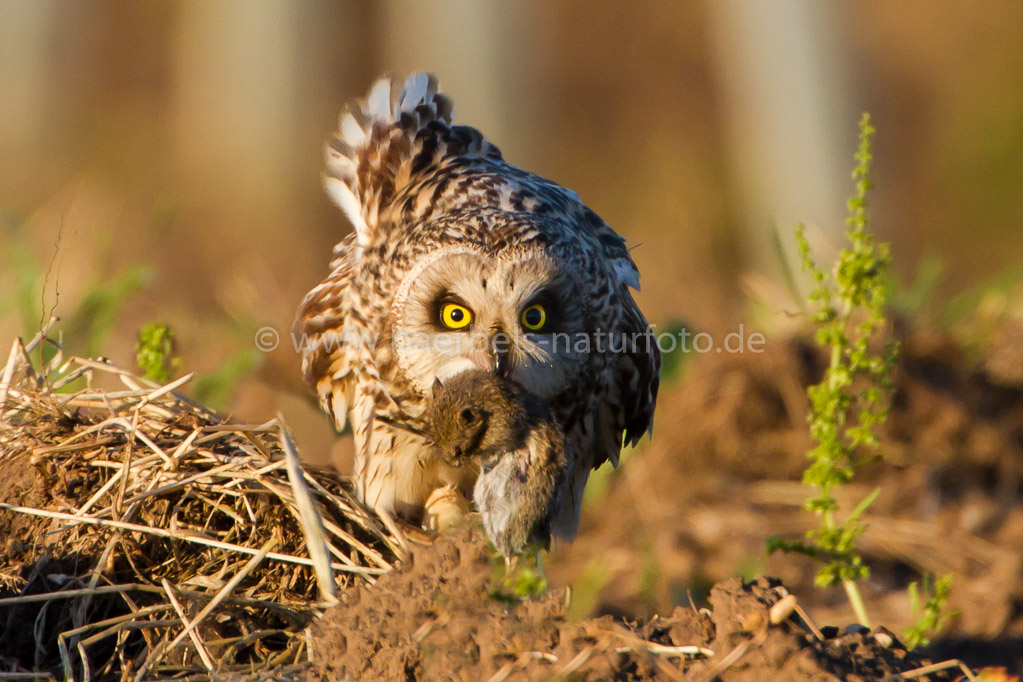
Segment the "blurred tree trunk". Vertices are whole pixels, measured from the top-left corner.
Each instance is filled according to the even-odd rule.
[[[714,61],[723,93],[723,116],[746,229],[749,260],[762,270],[776,266],[770,231],[776,227],[788,247],[792,226],[801,221],[836,231],[844,229],[845,201],[852,189],[848,176],[855,144],[858,113],[851,110],[853,75],[848,58],[850,37],[845,33],[841,8],[837,3],[808,0],[714,0],[707,4]]]
[[[179,5],[177,64],[178,77],[174,98],[177,160],[195,181],[195,190],[218,195],[218,201],[224,202],[223,192],[237,191],[245,201],[259,203],[264,197],[280,195],[273,188],[290,182],[296,103],[293,94],[299,38],[298,23],[300,5],[286,0],[264,0],[254,3],[243,0],[186,0]]]
[[[49,98],[55,95],[48,89],[52,84],[51,42],[56,34],[60,12],[59,3],[53,0],[39,0],[30,2],[3,0],[0,4],[0,101],[2,108],[0,115],[0,154],[7,158],[19,158],[18,173],[22,177],[31,172],[32,154],[36,153],[41,142],[51,129],[53,123],[47,115]]]

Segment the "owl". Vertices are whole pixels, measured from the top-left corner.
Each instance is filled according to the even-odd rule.
[[[631,295],[640,277],[623,239],[569,189],[506,162],[499,150],[474,128],[453,123],[452,101],[440,92],[434,77],[416,72],[398,88],[387,78],[375,82],[365,99],[349,105],[340,115],[339,128],[326,145],[325,189],[355,229],[335,246],[327,277],[307,294],[299,310],[293,337],[301,348],[303,375],[339,431],[350,425],[355,445],[354,489],[368,506],[412,523],[425,523],[434,514],[433,499],[471,496],[478,470],[447,463],[421,429],[435,380],[443,382],[469,369],[480,369],[521,387],[544,402],[574,455],[559,491],[561,502],[552,527],[557,538],[572,539],[578,526],[583,491],[591,470],[609,460],[616,465],[623,443],[634,444],[651,428],[660,360],[651,329]]]
[[[563,436],[544,403],[516,384],[505,381],[493,373],[478,369],[465,371],[444,383],[435,382],[426,420],[428,433],[446,461],[457,466],[477,466],[479,470],[473,493],[473,501],[480,513],[487,536],[507,559],[520,555],[532,548],[549,546],[552,520],[560,507],[560,490],[571,462]]]

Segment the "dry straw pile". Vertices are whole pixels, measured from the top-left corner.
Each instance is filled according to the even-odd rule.
[[[335,477],[301,469],[287,428],[280,419],[259,425],[233,424],[177,392],[191,375],[161,387],[101,360],[66,358],[43,331],[27,345],[17,340],[0,375],[0,538],[0,676],[6,679],[145,680],[253,673],[273,667],[280,673],[299,669],[316,655],[307,628],[340,589],[353,581],[371,582],[409,556],[407,544],[394,522],[367,511]]]

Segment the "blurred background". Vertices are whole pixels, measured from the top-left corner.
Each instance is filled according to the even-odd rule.
[[[299,382],[299,361],[287,336],[299,300],[325,274],[331,247],[350,228],[320,189],[322,143],[335,126],[338,109],[384,72],[434,71],[456,103],[456,119],[482,129],[512,162],[571,187],[633,244],[644,287],[638,301],[653,322],[719,333],[742,324],[772,332],[789,325],[793,309],[781,265],[796,221],[805,221],[823,256],[841,240],[859,115],[869,110],[878,129],[871,215],[879,237],[892,243],[895,273],[921,314],[939,316],[946,303],[995,280],[1018,282],[1023,249],[1023,4],[1012,0],[986,2],[746,0],[628,3],[524,0],[516,3],[443,2],[129,1],[0,0],[0,339],[33,332],[51,312],[62,317],[65,345],[74,352],[106,355],[131,367],[139,327],[158,320],[173,328],[180,371],[199,371],[192,393],[246,421],[262,421],[284,409],[308,458],[344,460],[346,451]],[[273,353],[257,350],[253,335],[265,325],[278,329],[282,343]]]

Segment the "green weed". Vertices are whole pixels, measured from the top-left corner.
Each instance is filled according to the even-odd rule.
[[[226,408],[239,384],[257,368],[262,360],[262,354],[254,348],[242,348],[235,351],[230,355],[212,372],[208,372],[197,378],[194,384],[194,395],[197,400],[216,409],[221,410]]]
[[[862,625],[870,625],[856,582],[870,575],[856,547],[856,540],[866,528],[861,517],[880,491],[874,490],[843,518],[833,493],[837,487],[849,484],[860,467],[878,457],[875,427],[886,419],[891,388],[890,369],[896,357],[897,347],[888,341],[879,352],[873,349],[881,341],[886,327],[887,271],[890,261],[888,245],[876,243],[867,229],[867,194],[870,188],[871,140],[874,130],[866,113],[860,123],[860,141],[853,177],[857,190],[849,202],[847,243],[830,274],[817,266],[802,225],[795,232],[803,270],[811,276],[815,287],[808,297],[818,343],[829,352],[830,361],[822,381],[807,390],[810,403],[809,429],[816,446],[807,454],[811,461],[802,480],[817,490],[804,507],[817,515],[821,523],[802,540],[786,540],[776,537],[768,538],[768,551],[798,552],[815,558],[824,563],[815,580],[818,585],[827,587],[842,584]]]
[[[830,274],[817,266],[802,226],[797,227],[796,238],[803,269],[813,279],[814,289],[808,296],[818,344],[829,352],[830,361],[821,382],[807,389],[810,404],[809,429],[816,446],[807,454],[811,461],[803,476],[803,481],[817,491],[804,505],[818,516],[820,525],[801,540],[767,539],[768,552],[781,551],[805,554],[824,563],[815,580],[823,588],[842,584],[861,625],[871,625],[856,582],[870,575],[855,544],[866,527],[862,517],[880,491],[875,488],[844,518],[833,493],[839,487],[850,483],[861,466],[880,457],[875,427],[886,421],[892,388],[891,369],[897,357],[897,344],[885,340],[890,288],[888,244],[876,244],[867,228],[867,194],[870,189],[871,143],[874,130],[866,113],[861,120],[859,144],[853,176],[857,190],[849,202],[847,242]],[[952,575],[941,577],[932,588],[925,577],[926,604],[920,608],[915,582],[909,590],[919,620],[905,632],[910,647],[927,642],[926,633],[940,629],[949,616],[942,614],[951,588]],[[921,307],[928,299],[941,269],[936,263],[922,269],[904,304]]]
[[[571,621],[579,621],[591,616],[595,611],[599,602],[601,593],[613,577],[605,557],[595,557],[587,562],[580,575],[571,588],[570,597],[565,610],[566,618]]]
[[[520,557],[515,566],[509,571],[503,556],[492,547],[492,575],[489,596],[493,599],[504,602],[513,603],[540,596],[547,591],[548,583],[543,573],[538,553]]]
[[[52,313],[64,318],[59,329],[64,351],[93,357],[102,353],[106,340],[114,328],[120,315],[131,298],[148,287],[154,278],[154,271],[150,266],[138,265],[125,267],[109,278],[93,277],[79,300],[69,302],[60,300],[59,273],[43,266],[34,255],[30,245],[25,225],[12,218],[3,221],[3,243],[0,247],[0,272],[8,272],[11,279],[10,286],[0,293],[0,314],[15,313],[20,319],[21,333],[26,339],[34,336]],[[51,289],[54,293],[53,301],[48,301],[45,292]],[[52,349],[44,344],[43,348],[52,353]]]
[[[157,382],[162,383],[168,382],[172,375],[172,370],[176,370],[181,364],[180,358],[172,357],[174,348],[174,337],[171,329],[167,324],[154,322],[144,325],[139,332],[136,344],[136,362],[139,369],[143,372],[145,377]]]
[[[946,613],[944,610],[950,594],[952,583],[953,574],[947,574],[938,578],[932,582],[930,576],[925,574],[923,578],[923,592],[927,598],[925,603],[921,605],[920,600],[920,591],[916,582],[909,584],[909,592],[912,612],[916,618],[916,622],[903,631],[903,637],[907,646],[911,649],[921,646],[926,646],[931,642],[928,633],[940,632],[955,613]]]

